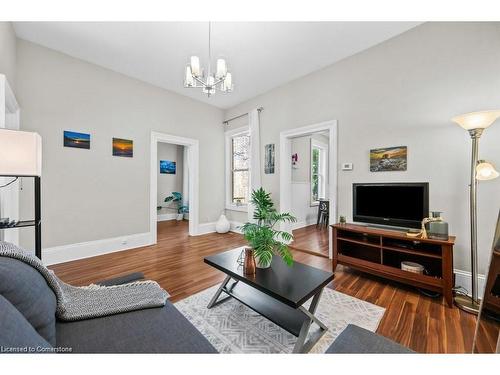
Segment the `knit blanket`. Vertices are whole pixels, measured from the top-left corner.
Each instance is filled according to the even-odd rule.
[[[0,241],[0,256],[14,258],[32,267],[42,275],[56,296],[57,304],[56,317],[64,321],[73,321],[101,317],[114,314],[148,308],[164,306],[169,294],[154,281],[137,281],[121,285],[111,286],[102,286],[94,284],[82,287],[75,287],[63,282],[36,257],[13,244]]]

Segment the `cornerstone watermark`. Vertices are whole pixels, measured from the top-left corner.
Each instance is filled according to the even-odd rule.
[[[12,347],[6,346],[0,346],[0,353],[72,353],[72,347],[58,347],[26,346]]]

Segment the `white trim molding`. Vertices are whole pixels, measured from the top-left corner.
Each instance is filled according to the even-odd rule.
[[[455,287],[462,287],[467,291],[469,296],[471,295],[472,285],[471,272],[457,269],[454,269],[455,279]],[[482,298],[484,293],[485,284],[486,276],[478,273],[478,294],[479,298]]]
[[[292,206],[291,201],[292,197],[291,180],[291,163],[290,159],[291,151],[291,138],[310,135],[314,133],[326,131],[329,131],[328,176],[329,179],[328,186],[330,206],[329,224],[334,224],[337,217],[337,184],[338,136],[338,124],[336,119],[280,132],[280,156],[279,160],[280,182],[280,212],[290,212]],[[332,230],[329,225],[329,258],[333,258],[332,239]],[[290,230],[291,224],[281,225],[281,230]]]
[[[92,241],[78,243],[45,248],[42,251],[42,260],[45,265],[49,265],[87,258],[135,248],[147,246],[151,244],[150,232],[142,233]]]
[[[189,228],[189,235],[193,236],[199,233],[199,147],[199,141],[196,139],[187,138],[153,131],[151,132],[150,157],[150,237],[152,244],[157,244],[157,178],[158,158],[157,148],[158,143],[166,143],[184,146],[187,148],[187,158],[189,178],[189,184],[188,188],[189,194],[189,209],[190,213]]]
[[[174,220],[177,218],[177,214],[173,213],[169,213],[165,214],[157,214],[157,222],[166,221]]]

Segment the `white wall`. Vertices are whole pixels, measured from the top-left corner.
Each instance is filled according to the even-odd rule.
[[[158,174],[157,181],[158,186],[157,195],[157,205],[164,207],[158,211],[158,214],[176,214],[175,205],[163,202],[165,201],[163,200],[173,192],[180,192],[182,195],[184,190],[183,188],[184,150],[184,146],[177,145],[160,142],[158,145],[158,161],[162,160],[175,161],[176,163],[176,174],[168,174],[160,173],[160,169],[158,164],[157,173]],[[167,206],[171,207],[173,208],[167,208]]]
[[[225,115],[226,119],[259,106],[264,106],[261,116],[261,144],[275,143],[278,148],[280,131],[333,119],[339,122],[339,163],[354,162],[354,171],[339,171],[339,214],[352,220],[352,182],[400,181],[430,181],[430,209],[444,211],[443,217],[449,221],[451,233],[457,235],[454,260],[456,269],[469,270],[469,244],[468,195],[470,148],[470,139],[465,131],[450,121],[451,116],[472,111],[498,108],[500,104],[500,23],[426,23],[401,35],[319,71],[289,83],[228,110]],[[495,223],[500,205],[500,179],[480,184],[478,208],[479,240],[479,272],[483,273],[490,252]],[[369,148],[408,145],[408,172],[369,172]],[[490,160],[500,167],[500,122],[484,132],[481,142],[481,157]],[[275,200],[279,202],[279,170],[273,175],[262,174],[263,187],[272,193]]]
[[[43,47],[18,39],[17,59],[18,79],[18,99],[22,108],[22,128],[40,132],[43,144],[42,206],[42,242],[43,248],[149,232],[150,134],[151,130],[200,140],[200,223],[215,222],[223,208],[224,170],[222,111],[218,109]],[[91,133],[91,150],[63,147],[63,129]],[[111,156],[112,136],[134,140],[134,158]],[[25,218],[31,215],[31,192],[26,187],[21,204]],[[23,246],[32,247],[31,232],[23,236]]]

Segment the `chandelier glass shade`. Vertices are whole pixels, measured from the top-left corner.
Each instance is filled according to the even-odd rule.
[[[203,93],[207,94],[209,97],[214,94],[218,90],[225,93],[231,92],[233,89],[232,76],[230,72],[228,72],[226,61],[221,58],[217,59],[215,72],[212,72],[211,65],[211,25],[209,22],[208,43],[208,56],[209,54],[208,68],[206,72],[201,68],[199,56],[191,56],[189,65],[186,66],[184,82],[184,88],[201,88]]]

